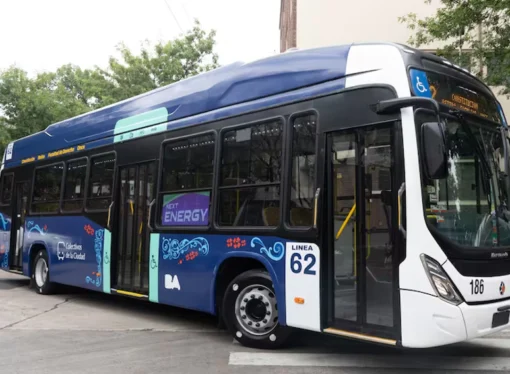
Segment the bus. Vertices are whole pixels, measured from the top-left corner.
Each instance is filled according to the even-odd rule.
[[[2,160],[0,193],[1,269],[29,277],[37,294],[52,294],[60,284],[213,314],[243,346],[266,349],[281,347],[297,329],[390,346],[420,348],[451,344],[497,332],[509,326],[510,282],[509,145],[507,123],[501,106],[489,87],[466,70],[441,57],[394,43],[356,43],[287,52],[248,63],[234,63],[49,126],[44,130],[8,144]]]

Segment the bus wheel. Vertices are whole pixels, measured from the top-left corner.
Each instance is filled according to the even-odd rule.
[[[278,319],[278,305],[271,278],[266,271],[258,270],[251,270],[238,275],[230,284],[225,292],[223,307],[223,318],[228,329],[237,341],[243,345],[249,347],[263,349],[273,349],[282,346],[290,335],[291,328],[280,325]]]
[[[32,270],[32,281],[35,287],[37,293],[46,295],[55,292],[55,284],[51,283],[50,280],[49,262],[47,252],[41,249],[36,256],[33,263]]]

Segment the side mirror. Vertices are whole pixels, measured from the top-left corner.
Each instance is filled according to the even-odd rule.
[[[421,145],[424,156],[424,160],[427,177],[432,180],[443,179],[447,177],[448,170],[447,166],[446,143],[444,130],[441,124],[434,122],[428,122],[423,124],[421,129],[422,135],[422,140]]]

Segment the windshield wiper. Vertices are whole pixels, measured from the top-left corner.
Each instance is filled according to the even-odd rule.
[[[490,185],[490,181],[493,175],[488,161],[485,152],[482,148],[480,144],[471,130],[470,126],[466,121],[463,115],[460,111],[451,109],[449,112],[458,119],[464,131],[468,137],[468,139],[475,151],[482,165],[482,169],[484,173],[486,178],[482,178],[482,182],[485,190],[490,197],[491,192]],[[481,142],[485,141],[482,136]]]

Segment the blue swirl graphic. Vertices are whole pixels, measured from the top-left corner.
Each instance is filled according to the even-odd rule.
[[[2,268],[8,269],[6,268],[8,268],[8,264],[9,250],[7,250],[4,254],[3,260],[0,266]]]
[[[85,280],[87,284],[90,283],[94,284],[96,287],[100,287],[102,279],[102,273],[101,275],[102,267],[102,257],[103,243],[104,229],[99,229],[101,230],[96,230],[95,234],[94,247],[96,255],[97,267],[97,271],[95,279],[89,276],[87,276]]]
[[[9,249],[10,245],[8,240],[5,244],[4,242],[5,247],[7,248],[5,252],[4,251],[4,256],[0,265],[0,268],[5,268],[6,270],[9,266],[8,261],[9,253]],[[0,222],[4,231],[8,231],[7,230],[8,221],[4,218],[3,214],[0,213]]]
[[[2,228],[5,232],[7,229],[8,221],[4,218],[3,214],[0,213],[0,222],[2,226]]]
[[[274,261],[278,261],[282,259],[285,253],[285,248],[282,242],[275,242],[273,247],[271,247],[267,248],[260,238],[256,237],[254,237],[251,241],[251,246],[253,249],[257,245],[258,245],[262,248],[260,248],[260,253],[265,253],[270,259]]]
[[[35,224],[35,226],[33,221],[29,221],[28,223],[27,221],[27,230],[28,228],[27,236],[30,237],[32,232],[36,231],[42,235],[46,235],[46,232],[37,224]]]
[[[178,259],[181,255],[187,252],[191,249],[195,249],[204,255],[207,255],[209,251],[209,245],[208,240],[202,237],[198,237],[191,240],[186,239],[180,240],[168,238],[163,238],[162,243],[163,255],[163,259],[169,259],[174,260]]]

